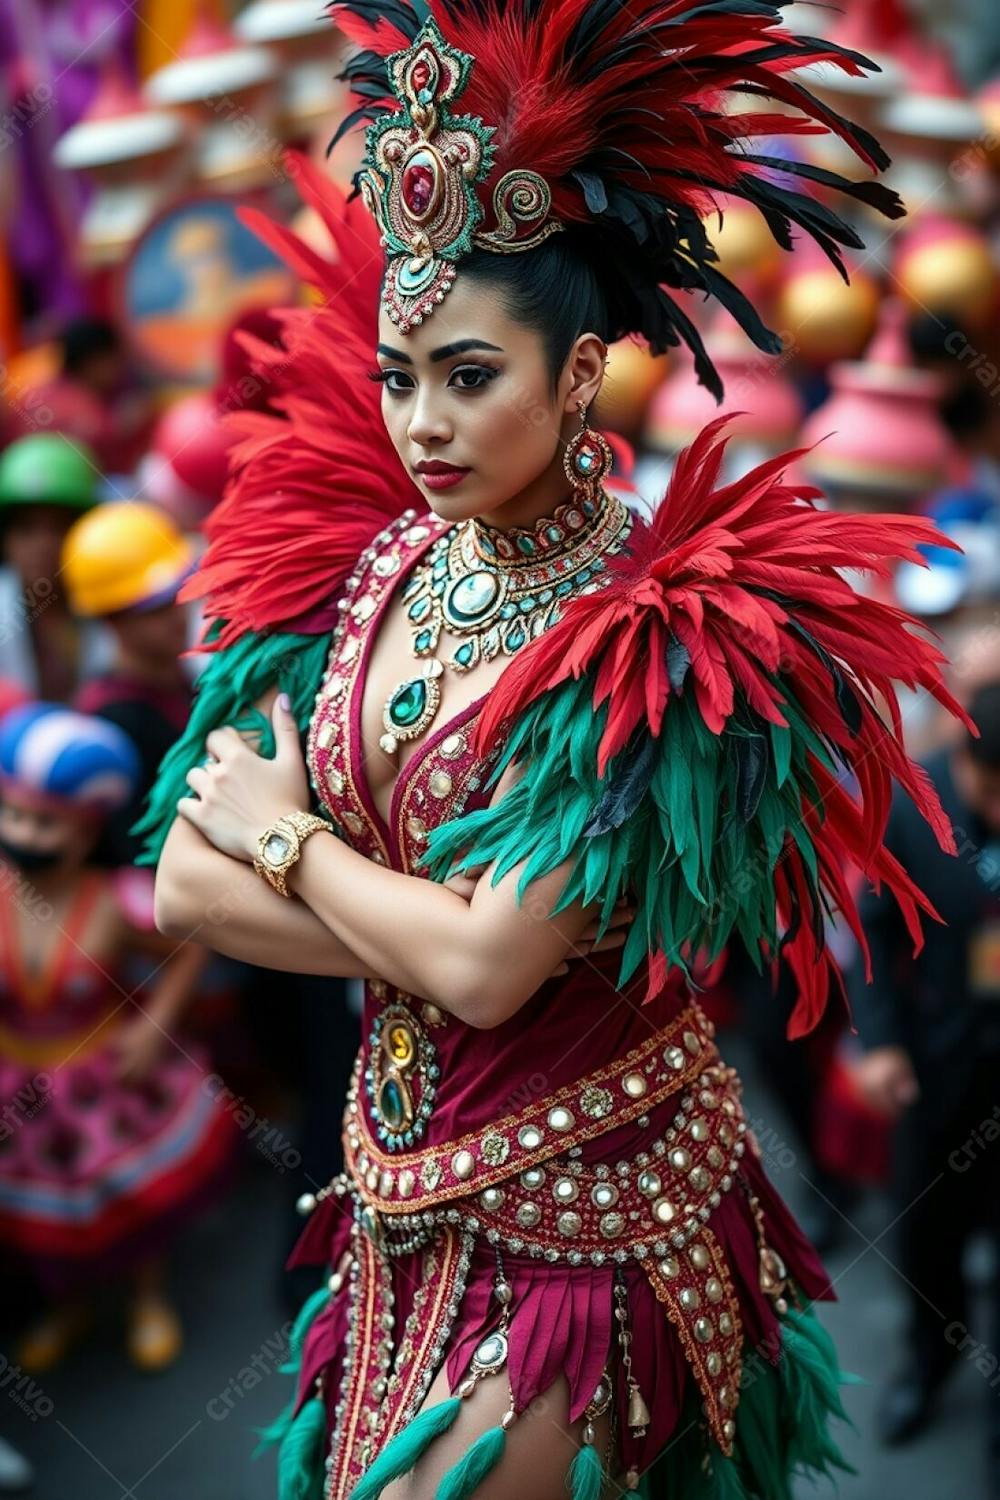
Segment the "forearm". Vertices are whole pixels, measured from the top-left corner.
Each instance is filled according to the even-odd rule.
[[[257,966],[286,972],[346,977],[377,977],[379,969],[365,963],[302,901],[284,898],[268,887],[246,863],[219,852],[193,826],[178,817],[168,835],[155,876],[156,924],[160,931],[182,941],[192,939],[220,953]]]
[[[498,1025],[524,1003],[567,954],[586,924],[584,915],[576,906],[554,921],[546,919],[557,888],[551,879],[532,888],[532,899],[522,908],[513,900],[513,876],[494,889],[486,875],[478,882],[471,902],[433,881],[387,869],[360,855],[334,837],[321,833],[307,839],[287,883],[344,944],[400,989],[432,1001],[474,1027]]]

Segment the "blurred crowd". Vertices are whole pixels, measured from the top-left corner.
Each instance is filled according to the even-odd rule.
[[[288,1176],[289,1244],[295,1194],[322,1185],[339,1167],[339,1116],[358,1025],[349,986],[253,970],[158,935],[133,825],[160,760],[185,723],[199,668],[202,620],[178,595],[204,544],[201,528],[225,486],[230,412],[267,408],[268,391],[252,350],[279,337],[270,309],[306,296],[239,218],[248,203],[292,224],[322,254],[320,230],[298,203],[288,145],[307,151],[346,187],[358,158],[356,139],[323,153],[340,102],[339,39],[311,0],[252,0],[239,10],[196,0],[0,0],[0,856],[0,1255],[15,1293],[0,1298],[5,1366],[39,1374],[70,1358],[94,1323],[93,1287],[112,1281],[126,1304],[126,1356],[142,1371],[164,1369],[183,1357],[183,1330],[170,1293],[169,1255],[178,1231],[231,1191],[261,1120],[285,1119],[297,1170]],[[900,914],[873,891],[862,899],[872,983],[850,932],[831,932],[849,996],[805,1042],[787,1043],[788,981],[774,993],[735,952],[713,977],[706,1000],[719,1022],[749,1037],[763,1081],[795,1125],[810,1191],[802,1218],[821,1251],[832,1253],[865,1198],[881,1193],[890,1205],[905,1336],[877,1399],[880,1439],[903,1444],[928,1425],[940,1391],[963,1358],[1000,1359],[1000,1291],[988,1327],[977,1326],[966,1275],[969,1242],[984,1237],[1000,1285],[994,1141],[1000,1136],[1000,462],[1000,15],[989,1],[941,8],[914,0],[852,0],[841,9],[795,4],[788,24],[875,56],[882,70],[863,82],[817,71],[812,86],[833,108],[865,122],[887,145],[909,217],[890,227],[859,217],[865,249],[848,256],[849,281],[806,247],[783,257],[747,207],[721,202],[709,216],[723,272],[750,293],[784,346],[777,359],[759,354],[725,312],[693,309],[725,382],[732,473],[783,449],[835,507],[930,514],[948,542],[885,577],[859,572],[858,585],[896,602],[941,638],[951,686],[981,731],[968,737],[926,695],[902,691],[907,744],[937,788],[960,852],[949,858],[902,800],[890,809],[888,842],[940,913],[918,955]],[[689,363],[627,342],[613,347],[596,422],[615,435],[622,492],[641,510],[661,497],[676,452],[719,412]],[[9,1418],[0,1418],[0,1493],[32,1485]],[[987,1380],[982,1411],[992,1496],[1000,1500],[1000,1397]],[[790,137],[789,149],[818,167],[841,166],[836,138]],[[286,1277],[281,1293],[292,1310],[304,1290]]]

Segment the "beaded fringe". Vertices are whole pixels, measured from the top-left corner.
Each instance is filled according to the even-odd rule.
[[[833,1342],[810,1307],[792,1307],[782,1317],[781,1353],[777,1366],[747,1344],[733,1455],[726,1459],[714,1444],[706,1450],[698,1415],[699,1395],[693,1381],[679,1431],[687,1435],[669,1443],[640,1481],[637,1492],[644,1500],[679,1495],[690,1500],[793,1500],[793,1480],[825,1476],[836,1484],[837,1471],[854,1474],[828,1430],[834,1418],[854,1426],[843,1405],[838,1386],[863,1383],[859,1377],[840,1371]],[[324,1411],[316,1398],[304,1404],[293,1424],[286,1413],[261,1435],[261,1448],[279,1441],[279,1500],[322,1500],[322,1445],[316,1442],[316,1409]],[[412,1469],[436,1437],[451,1426],[462,1403],[456,1396],[423,1411],[395,1436],[352,1492],[349,1500],[376,1500],[391,1481]],[[503,1431],[491,1428],[480,1436],[442,1479],[434,1500],[469,1500],[483,1479],[503,1458]],[[571,1500],[598,1500],[606,1478],[592,1447],[584,1445],[573,1460],[565,1483]],[[307,1303],[293,1330],[291,1356],[283,1370],[295,1374],[306,1333],[322,1302],[318,1294]]]

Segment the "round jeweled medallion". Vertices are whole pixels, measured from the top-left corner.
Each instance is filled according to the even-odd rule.
[[[446,621],[463,629],[480,623],[498,604],[502,590],[502,579],[497,573],[478,569],[454,581],[447,590],[442,601]]]
[[[503,1367],[508,1357],[508,1342],[507,1335],[499,1329],[484,1339],[476,1349],[472,1365],[484,1373],[491,1373]]]

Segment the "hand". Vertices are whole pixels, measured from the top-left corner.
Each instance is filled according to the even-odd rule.
[[[854,1062],[851,1070],[856,1082],[867,1101],[876,1111],[895,1118],[919,1096],[919,1088],[909,1055],[903,1047],[884,1046],[873,1049]]]
[[[141,1014],[123,1025],[112,1040],[111,1045],[115,1055],[115,1073],[118,1080],[136,1083],[141,1082],[146,1076],[162,1051],[165,1039],[162,1031],[148,1015]]]
[[[626,940],[629,928],[635,916],[635,910],[624,896],[615,906],[607,930],[603,936],[598,938],[599,921],[597,917],[591,920],[565,959],[553,971],[553,977],[567,973],[571,962],[588,957],[592,953],[600,953],[622,947]]]
[[[273,760],[260,757],[231,725],[213,731],[206,737],[206,747],[213,759],[207,764],[190,770],[185,781],[198,796],[180,798],[176,811],[194,825],[221,852],[249,863],[256,857],[258,838],[277,818],[295,810],[306,811],[310,804],[308,776],[298,731],[284,694],[277,694],[271,710],[276,749]]]

